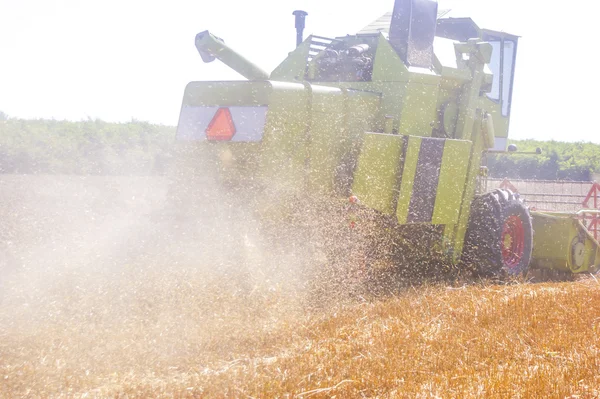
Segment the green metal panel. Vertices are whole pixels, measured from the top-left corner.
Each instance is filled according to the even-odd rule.
[[[268,105],[273,86],[273,83],[268,81],[216,81],[214,82],[192,82],[188,83],[185,89],[183,99],[183,105],[196,106],[228,106],[251,105]]]
[[[348,137],[352,140],[362,140],[364,131],[374,131],[373,127],[377,122],[377,118],[383,118],[380,107],[382,98],[380,93],[372,92],[366,92],[355,90],[346,90],[346,108],[345,113],[348,119],[346,128],[349,130]]]
[[[195,82],[188,85],[184,97],[184,105],[211,106],[267,105],[268,109],[262,143],[239,143],[227,142],[204,144],[217,155],[214,159],[228,159],[227,180],[250,180],[262,185],[277,186],[284,190],[309,189],[327,194],[338,189],[335,185],[341,168],[347,166],[354,169],[364,130],[370,130],[379,111],[380,94],[305,83],[292,83],[271,81],[257,82]],[[346,176],[347,181],[351,180],[351,169]]]
[[[309,153],[309,173],[310,189],[323,194],[334,192],[334,185],[335,171],[341,156],[339,148],[345,132],[344,93],[343,89],[315,85],[311,86],[311,119]]]
[[[407,149],[406,147],[400,190],[398,198],[396,213],[397,219],[400,224],[406,224],[408,220],[408,216],[413,190],[417,166],[422,140],[420,137],[411,136],[407,138]]]
[[[479,43],[471,40],[466,46],[455,46],[457,50],[469,54],[468,66],[473,76],[472,81],[464,86],[459,97],[462,101],[459,105],[459,114],[457,122],[456,139],[471,140],[473,144],[468,164],[464,196],[460,208],[458,222],[455,226],[453,243],[453,258],[457,262],[462,253],[467,228],[469,223],[471,203],[475,195],[477,180],[480,171],[482,154],[484,145],[480,107],[481,103],[480,90],[485,75],[482,61],[486,61],[485,54],[490,45],[486,43]]]
[[[269,111],[261,159],[261,175],[263,179],[277,179],[279,185],[302,185],[306,189],[325,194],[340,191],[340,171],[345,168],[351,168],[346,177],[346,187],[355,164],[364,130],[369,130],[378,111],[380,96],[376,93],[362,92],[306,83],[300,84],[275,83],[282,89],[273,91]]]
[[[310,36],[293,51],[289,53],[288,57],[271,72],[269,79],[285,81],[303,80],[306,68],[306,61],[309,54],[310,44],[312,40]]]
[[[433,136],[438,137],[455,138],[458,115],[459,89],[446,87],[440,84],[440,89],[438,93],[438,97],[436,109],[438,110],[437,119],[434,128],[434,132]]]
[[[532,265],[539,268],[547,268],[568,271],[570,270],[568,263],[569,242],[572,235],[573,223],[572,219],[545,215],[533,212],[534,244],[532,258],[533,258]]]
[[[458,261],[462,253],[467,229],[469,222],[471,208],[471,204],[475,196],[476,192],[477,177],[480,171],[483,147],[483,137],[480,130],[472,130],[472,150],[468,160],[464,160],[468,164],[465,182],[465,189],[460,209],[458,221],[455,225],[453,240],[453,256],[455,261]]]
[[[459,113],[456,138],[461,139],[471,139],[475,124],[474,124],[478,116],[478,110],[481,105],[481,87],[485,77],[484,65],[481,61],[490,62],[485,56],[491,54],[491,45],[488,43],[479,43],[476,41],[469,41],[469,43],[456,46],[457,51],[470,56],[467,65],[471,70],[473,78],[470,83],[465,85],[461,94],[461,103],[459,107]]]
[[[431,136],[432,128],[436,122],[437,98],[439,88],[437,84],[430,84],[418,82],[416,83],[410,82],[406,87],[402,103],[402,109],[399,130],[400,134],[423,136]],[[420,76],[416,73],[413,77]]]
[[[577,273],[588,272],[592,273],[596,273],[600,267],[600,245],[587,230],[585,230],[586,234],[585,241],[585,265],[580,268],[579,269],[575,266],[573,271]],[[579,224],[578,228],[580,232],[584,228],[579,221]]]
[[[468,160],[470,153],[472,144],[470,141],[446,140],[445,143],[434,211],[433,215],[432,224],[453,224],[458,221],[459,213],[464,191],[468,165]]]
[[[383,35],[380,35],[377,47],[377,55],[374,61],[372,80],[375,82],[396,82],[400,81],[407,82],[409,79],[409,74],[408,69],[396,52]]]
[[[346,90],[346,108],[345,112],[348,119],[346,128],[349,130],[348,137],[352,140],[362,140],[364,136],[363,133],[366,131],[374,131],[373,126],[377,124],[377,119],[384,117],[381,113],[381,94],[373,92],[366,92],[354,90]]]
[[[381,97],[378,93],[366,92],[354,90],[345,90],[345,107],[344,114],[346,119],[345,121],[344,134],[337,141],[337,157],[338,163],[335,171],[336,181],[336,195],[347,197],[351,194],[351,185],[365,134],[363,132],[368,132],[377,131],[377,121],[382,119],[380,112]]]
[[[310,94],[303,84],[293,83],[271,82],[273,88],[270,97],[264,136],[261,148],[260,164],[256,177],[267,184],[276,185],[283,190],[293,190],[306,188],[305,173],[305,162],[308,156],[308,131],[311,121]]]
[[[374,62],[372,78],[375,89],[383,93],[382,112],[385,115],[390,115],[394,117],[394,129],[398,132],[402,104],[409,78],[409,74],[408,69],[386,39],[380,34],[377,50],[377,55]]]
[[[571,215],[558,215],[532,212],[534,233],[534,239],[532,267],[569,271],[576,273],[595,272],[600,266],[600,247],[581,222]],[[580,253],[576,253],[579,248],[583,249]],[[576,246],[579,241],[581,247]]]
[[[403,140],[401,136],[376,133],[365,133],[356,171],[354,177],[353,187],[352,191],[360,200],[365,205],[386,214],[394,214],[395,194],[397,192],[398,176],[401,163],[401,157],[403,146]]]
[[[493,118],[494,125],[494,129],[495,137],[502,138],[507,138],[508,136],[509,125],[510,119],[502,115],[502,105],[490,99],[486,96],[482,101],[487,112],[491,114]]]
[[[395,132],[399,132],[399,127],[402,107],[402,103],[406,89],[407,82],[397,81],[399,82],[389,82],[384,85],[380,85],[376,88],[382,92],[382,115],[393,116],[393,128]]]
[[[437,118],[437,99],[440,81],[440,76],[429,70],[418,68],[407,68],[395,51],[384,37],[380,35],[373,71],[373,81],[378,83],[374,86],[383,93],[383,111],[385,115],[393,115],[395,119],[394,127],[400,134],[420,136],[431,136],[432,128]]]

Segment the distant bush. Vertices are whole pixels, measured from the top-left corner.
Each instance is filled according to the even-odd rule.
[[[163,174],[174,141],[175,127],[136,121],[125,123],[110,123],[99,120],[90,120],[77,122],[49,120],[27,120],[10,118],[0,110],[0,173],[52,173],[117,175]],[[539,146],[544,152],[540,155],[487,155],[487,163],[492,177],[517,179],[572,180],[592,180],[595,174],[600,173],[600,145],[591,143],[571,143],[552,141],[546,142],[530,140],[511,140],[522,151],[533,151]]]
[[[52,173],[110,175],[135,175],[160,174],[163,170],[164,162],[174,138],[174,127],[155,125],[144,122],[116,123],[108,123],[101,120],[91,120],[78,122],[47,120],[26,120],[9,118],[0,124],[0,173]]]
[[[492,177],[502,178],[525,179],[591,181],[594,174],[600,173],[600,145],[592,143],[571,143],[554,141],[542,142],[544,141],[526,140],[521,141],[513,140],[510,142],[517,145],[519,151],[534,151],[538,146],[544,152],[540,155],[488,155],[488,162],[489,172]]]

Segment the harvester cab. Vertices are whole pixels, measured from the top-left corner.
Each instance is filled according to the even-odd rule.
[[[295,11],[297,46],[271,73],[264,71],[226,45],[223,40],[206,31],[197,34],[195,44],[204,62],[219,60],[244,76],[248,80],[221,82],[190,82],[185,89],[176,137],[195,169],[194,176],[206,174],[209,169],[222,184],[254,192],[270,201],[287,201],[264,193],[276,187],[278,191],[343,199],[358,198],[362,206],[407,227],[411,234],[433,237],[434,244],[455,263],[468,262],[484,274],[520,274],[530,266],[534,247],[531,215],[519,196],[507,191],[479,194],[476,189],[481,170],[482,154],[489,150],[504,151],[507,146],[518,36],[480,28],[471,18],[451,18],[432,0],[396,0],[393,10],[354,34],[331,38],[313,35],[303,38],[305,11]],[[599,246],[587,237],[583,239],[587,253],[577,271],[594,270]],[[573,271],[568,250],[558,261],[533,263],[558,265]],[[569,236],[581,235],[579,227],[570,224]],[[192,184],[184,178],[183,185]]]
[[[456,42],[466,42],[470,39],[475,37],[484,42],[489,43],[492,48],[490,59],[485,66],[486,72],[492,75],[492,83],[482,86],[485,92],[484,107],[492,116],[495,123],[494,128],[495,134],[494,151],[506,151],[510,117],[517,51],[519,37],[508,33],[479,28],[471,18],[453,18],[447,17],[438,19],[435,43],[441,48],[445,45],[441,43],[448,40]],[[444,59],[444,63],[451,63],[453,59],[453,53]],[[441,50],[437,55],[441,58],[444,54]],[[458,62],[463,61],[458,58]]]

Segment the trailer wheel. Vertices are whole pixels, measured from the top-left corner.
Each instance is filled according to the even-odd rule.
[[[472,204],[470,220],[465,239],[465,245],[463,255],[463,263],[468,264],[477,275],[483,277],[501,277],[514,276],[526,273],[531,260],[533,243],[533,233],[532,220],[528,209],[518,195],[508,190],[498,190],[476,197]]]

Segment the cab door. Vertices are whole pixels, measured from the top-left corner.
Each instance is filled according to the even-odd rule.
[[[493,81],[491,91],[486,94],[487,99],[486,110],[493,116],[495,135],[495,145],[494,150],[505,151],[507,146],[512,99],[518,41],[518,36],[512,35],[506,33],[487,30],[482,30],[482,40],[488,42],[492,45],[493,49],[491,60],[488,66],[493,75]]]

